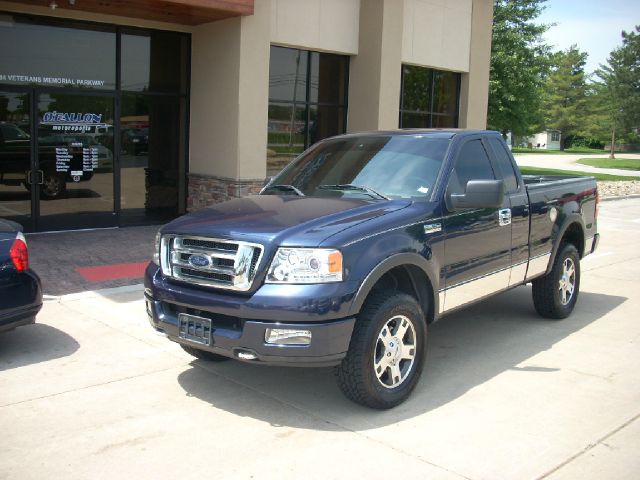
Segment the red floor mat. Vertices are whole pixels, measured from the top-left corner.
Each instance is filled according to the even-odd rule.
[[[75,268],[75,271],[81,275],[86,280],[90,282],[97,282],[128,278],[142,278],[148,262],[139,262],[137,263],[128,263],[90,267],[81,267]]]

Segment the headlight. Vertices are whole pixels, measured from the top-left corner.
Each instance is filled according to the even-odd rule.
[[[342,255],[340,251],[333,249],[280,248],[279,248],[269,268],[266,279],[266,283],[283,283],[298,284],[317,283],[338,282],[343,280],[343,268]]]
[[[153,256],[152,260],[156,265],[160,266],[160,257],[161,239],[161,235],[159,231],[156,235],[155,240],[155,244]]]

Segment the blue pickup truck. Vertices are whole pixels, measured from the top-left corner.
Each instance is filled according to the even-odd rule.
[[[452,311],[511,288],[532,282],[533,305],[540,315],[553,319],[567,318],[579,297],[580,259],[597,249],[597,184],[592,177],[523,176],[497,131],[436,130],[410,130],[343,135],[318,142],[268,182],[259,195],[233,200],[183,216],[162,227],[157,235],[155,254],[145,273],[146,307],[152,326],[196,357],[209,360],[233,359],[265,365],[335,366],[338,383],[346,397],[371,408],[390,408],[407,399],[418,380],[424,365],[428,325]]]

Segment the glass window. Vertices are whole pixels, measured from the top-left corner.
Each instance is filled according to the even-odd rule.
[[[558,142],[560,141],[560,132],[554,131],[551,135],[551,141]]]
[[[155,32],[131,33],[123,34],[121,38],[121,74],[122,90],[137,91],[148,91],[172,93],[185,93],[186,86],[187,36],[170,32],[153,31]]]
[[[346,132],[346,118],[349,57],[304,50],[272,46],[270,60],[267,173],[270,177],[278,172],[297,155],[316,142],[325,138]]]
[[[135,219],[169,218],[178,214],[178,196],[180,180],[180,153],[184,135],[184,130],[181,115],[183,98],[170,96],[156,96],[128,93],[122,95],[120,126],[121,206],[123,216]]]
[[[314,52],[310,52],[311,62],[309,88],[310,86],[310,96],[309,101],[313,103],[344,104],[344,100],[346,96],[348,65],[347,57],[338,55]]]
[[[456,160],[456,164],[450,179],[448,193],[464,193],[469,180],[494,180],[495,176],[491,166],[489,158],[480,139],[467,141],[462,147]]]
[[[496,137],[490,137],[489,142],[496,156],[497,163],[505,183],[505,188],[507,192],[512,192],[516,191],[518,187],[516,175],[509,154],[508,154],[502,141]]]
[[[442,114],[455,115],[458,101],[458,84],[459,74],[451,72],[433,70],[433,99],[432,112]]]
[[[431,69],[405,65],[402,70],[403,74],[403,91],[401,109],[417,112],[426,112],[430,111],[431,97],[432,70]]]
[[[0,22],[0,83],[42,86],[49,87],[68,87],[92,89],[115,89],[115,55],[116,35],[114,30],[108,27],[98,28],[84,26],[71,28],[55,25],[44,25],[26,18],[7,16],[10,21]]]
[[[304,103],[306,100],[307,66],[308,52],[302,50],[278,47],[271,47],[270,57],[269,100],[279,100]]]
[[[458,110],[460,73],[441,71],[428,68],[406,65],[402,66],[402,89],[400,103],[400,128],[454,128],[458,126]]]

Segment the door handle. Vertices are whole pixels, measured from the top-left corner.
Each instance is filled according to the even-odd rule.
[[[498,215],[499,225],[502,226],[506,226],[511,224],[511,209],[502,209],[498,211]]]
[[[43,181],[44,175],[42,170],[37,170],[36,173],[36,179],[35,183],[39,185],[41,185],[45,182]],[[28,171],[27,172],[27,184],[32,185],[34,184],[33,173],[34,172],[30,170]]]

